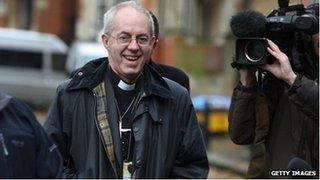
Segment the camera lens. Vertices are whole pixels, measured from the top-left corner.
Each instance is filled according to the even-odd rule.
[[[265,45],[263,41],[257,40],[249,40],[245,46],[244,52],[247,59],[252,62],[257,62],[263,59],[263,58],[265,54]]]

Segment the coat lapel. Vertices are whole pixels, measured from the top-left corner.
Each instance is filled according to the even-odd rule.
[[[95,119],[98,131],[104,147],[108,158],[111,164],[116,176],[118,176],[115,159],[114,150],[114,144],[110,126],[109,122],[109,118],[107,115],[107,102],[105,86],[105,82],[104,81],[98,85],[93,90],[95,94],[96,108],[95,107],[96,113],[96,117]]]

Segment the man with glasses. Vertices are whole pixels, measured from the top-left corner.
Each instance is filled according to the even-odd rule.
[[[44,127],[57,143],[64,160],[64,177],[85,178],[206,178],[208,171],[208,163],[203,139],[188,92],[185,88],[170,80],[161,77],[156,71],[145,64],[150,58],[155,44],[154,27],[149,12],[134,1],[126,1],[111,8],[104,16],[104,25],[102,39],[104,45],[110,57],[98,59],[87,64],[76,72],[72,78],[58,87],[56,98],[51,107]]]

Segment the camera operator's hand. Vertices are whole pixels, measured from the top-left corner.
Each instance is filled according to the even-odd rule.
[[[279,79],[280,79],[286,82],[287,84],[292,85],[295,80],[297,76],[296,75],[293,71],[288,58],[286,54],[281,51],[277,45],[270,40],[268,40],[268,43],[269,47],[267,47],[268,52],[275,57],[276,60],[275,60],[273,64],[267,64],[261,67],[261,68],[270,72]]]
[[[254,67],[241,67],[239,70],[240,76],[240,81],[241,83],[244,87],[248,87],[252,85],[255,77],[255,73],[257,69]]]

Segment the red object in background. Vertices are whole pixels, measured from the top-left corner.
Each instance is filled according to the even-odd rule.
[[[160,37],[157,45],[154,51],[152,58],[155,61],[159,63],[170,65],[175,65],[174,55],[175,49],[175,45],[176,43],[174,38],[162,38]]]

